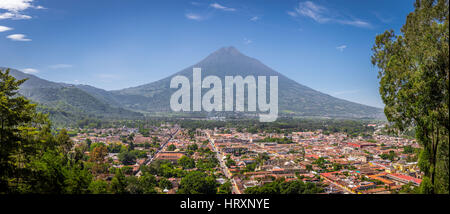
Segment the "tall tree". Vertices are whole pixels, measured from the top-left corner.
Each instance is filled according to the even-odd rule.
[[[18,186],[21,181],[20,177],[28,158],[28,154],[33,153],[35,148],[32,148],[29,144],[28,134],[33,132],[36,129],[27,125],[35,118],[41,118],[36,116],[35,105],[30,103],[30,101],[21,96],[18,95],[19,86],[27,80],[17,80],[9,74],[9,68],[5,71],[0,71],[0,172],[0,192],[13,192],[17,191]]]
[[[105,165],[105,158],[108,154],[108,151],[106,146],[105,145],[101,145],[96,147],[95,147],[90,154],[90,158],[89,160],[92,164],[91,170],[93,174],[100,174],[105,172],[106,170],[107,172],[107,165]]]
[[[423,148],[419,158],[419,165],[425,176],[421,185],[422,193],[449,193],[449,167],[448,159],[449,129],[449,6],[449,0],[415,0],[415,10],[408,15],[405,24],[401,29],[401,35],[395,35],[393,29],[377,36],[373,49],[372,63],[379,68],[380,92],[383,101],[386,105],[384,111],[393,128],[399,131],[404,131],[412,127],[415,128],[417,139]]]
[[[111,181],[110,186],[111,184],[111,189],[112,193],[117,194],[125,194],[126,192],[127,182],[126,178],[121,169],[116,169],[116,171],[115,175]]]
[[[19,86],[27,79],[17,80],[9,74],[9,70],[4,71],[0,70],[0,187],[0,193],[87,193],[92,177],[85,167],[79,162],[70,158],[69,153],[72,149],[73,144],[65,130],[63,130],[54,136],[48,116],[37,112],[34,104],[33,104],[18,93]]]
[[[70,152],[73,146],[73,143],[68,134],[66,129],[62,129],[58,134],[56,137],[56,142],[58,142],[59,148],[62,153],[66,154]]]

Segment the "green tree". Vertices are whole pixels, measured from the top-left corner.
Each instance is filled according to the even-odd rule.
[[[62,154],[58,153],[54,150],[49,150],[44,152],[41,157],[35,158],[27,168],[31,169],[32,179],[27,179],[26,177],[22,177],[23,181],[20,192],[38,193],[43,194],[47,193],[54,194],[59,194],[64,193],[65,186],[64,165],[64,158]]]
[[[194,159],[190,158],[186,156],[182,156],[178,161],[178,164],[182,166],[184,170],[185,169],[191,169],[195,167],[195,163]]]
[[[138,177],[134,176],[129,176],[125,178],[126,180],[126,184],[127,184],[125,189],[126,191],[126,193],[135,194],[143,194],[144,192],[143,186],[141,184]]]
[[[80,164],[75,163],[67,166],[65,172],[65,193],[72,194],[85,194],[90,192],[89,187],[93,177],[91,173]]]
[[[162,189],[172,189],[173,186],[171,182],[166,178],[161,178],[158,183],[158,186]]]
[[[115,175],[111,181],[110,186],[111,184],[111,189],[112,193],[117,194],[122,194],[126,193],[127,181],[124,174],[123,174],[122,170],[118,169],[117,169]]]
[[[35,104],[31,104],[30,101],[21,96],[18,96],[17,91],[20,85],[24,83],[27,79],[21,80],[17,80],[9,74],[9,69],[5,71],[0,71],[0,172],[0,192],[12,192],[17,191],[17,186],[21,181],[20,177],[23,172],[23,162],[21,161],[28,158],[25,156],[32,156],[35,152],[31,147],[29,151],[28,148],[30,141],[25,138],[21,133],[34,130],[28,126],[35,116]],[[15,182],[16,189],[13,189],[11,181]]]
[[[448,150],[442,152],[441,148],[448,148],[449,140],[449,57],[449,0],[415,0],[415,10],[407,16],[406,23],[401,29],[402,35],[397,35],[391,30],[377,36],[373,49],[372,63],[379,68],[380,88],[380,93],[385,105],[384,111],[388,120],[392,123],[393,130],[404,132],[414,126],[416,137],[423,149],[419,157],[419,165],[426,178],[422,184],[428,186],[421,189],[428,193],[449,193]],[[444,163],[448,167],[441,167]],[[442,168],[443,172],[436,171]]]
[[[414,153],[414,148],[412,146],[408,145],[403,148],[403,153],[406,154],[410,154]]]
[[[71,140],[69,135],[68,134],[66,129],[62,129],[58,134],[56,137],[56,142],[58,142],[59,148],[62,153],[66,154],[70,152],[73,146],[73,142]]]
[[[173,151],[177,149],[175,145],[173,144],[172,144],[167,147],[167,151]]]
[[[99,180],[92,181],[89,186],[89,189],[91,193],[96,194],[107,194],[108,192],[108,182],[107,182],[103,180],[99,179]]]
[[[118,156],[119,160],[125,165],[131,165],[135,163],[137,158],[135,153],[133,151],[129,151],[125,149],[120,152]]]
[[[272,182],[262,185],[263,186],[250,187],[245,190],[245,194],[314,194],[318,193],[323,192],[323,189],[319,187],[315,184],[310,182],[304,183],[303,181],[299,180],[287,182],[283,179],[278,179]]]
[[[227,156],[226,159],[226,166],[229,167],[237,165],[236,164],[236,162],[229,156]]]
[[[9,74],[9,70],[3,71],[0,70],[0,172],[0,193],[84,193],[88,192],[87,187],[91,181],[90,175],[82,164],[70,154],[72,149],[73,143],[68,135],[66,130],[62,130],[54,136],[48,116],[37,112],[35,104],[31,104],[30,101],[21,96],[17,92],[19,86],[27,79],[21,80],[17,80]]]
[[[187,149],[189,150],[196,151],[198,149],[198,145],[196,144],[191,144],[193,145],[188,145]]]
[[[232,189],[231,183],[228,181],[224,183],[219,186],[218,194],[230,194],[232,193],[231,189]]]
[[[156,178],[155,176],[148,173],[144,172],[140,178],[139,177],[139,181],[143,189],[143,193],[146,194],[153,194],[157,193],[155,189],[155,187],[157,184]]]
[[[179,189],[177,193],[182,194],[216,194],[217,189],[217,185],[215,180],[212,176],[208,176],[204,173],[199,171],[192,171],[194,172],[190,172],[183,178],[181,180]]]
[[[254,163],[248,164],[246,166],[244,171],[251,172],[255,171],[256,167],[257,169],[257,164],[255,161]]]

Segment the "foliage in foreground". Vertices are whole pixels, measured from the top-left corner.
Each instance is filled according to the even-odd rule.
[[[419,157],[419,166],[425,175],[420,188],[422,193],[449,193],[449,131],[450,127],[449,112],[449,0],[416,0],[415,5],[415,11],[409,14],[405,25],[401,28],[402,35],[397,35],[391,30],[377,36],[373,50],[372,63],[379,68],[380,88],[380,93],[385,104],[385,113],[393,128],[398,131],[404,131],[412,127],[415,128],[416,138],[423,148]]]

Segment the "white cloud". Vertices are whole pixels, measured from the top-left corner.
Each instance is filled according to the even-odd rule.
[[[51,69],[61,69],[74,67],[72,65],[68,64],[57,64],[49,66]]]
[[[1,26],[0,24],[0,32],[3,32],[8,31],[14,29],[9,27],[3,26]]]
[[[371,24],[367,22],[359,20],[336,20],[338,23],[346,25],[349,25],[357,27],[363,27],[367,28],[371,27]]]
[[[297,17],[299,15],[297,13],[292,11],[288,11],[287,14],[293,17]]]
[[[209,5],[211,6],[209,7],[212,7],[216,9],[219,9],[225,11],[237,11],[235,10],[237,9],[233,8],[226,7],[217,3],[213,3]]]
[[[1,0],[0,3],[0,9],[4,9],[5,10],[19,12],[17,11],[22,11],[31,7],[32,7],[32,4],[33,0]]]
[[[337,14],[336,12],[329,9],[323,6],[314,3],[310,1],[307,1],[298,3],[298,7],[294,8],[294,11],[287,11],[288,15],[295,17],[300,16],[307,17],[321,24],[326,23],[336,23],[344,25],[348,25],[357,27],[370,28],[371,24],[367,22],[358,19],[354,19],[342,18],[342,16],[332,16],[329,14]]]
[[[257,16],[253,16],[255,17],[250,18],[250,21],[256,21],[260,19],[261,18]]]
[[[185,17],[188,19],[199,21],[205,20],[210,18],[212,14],[211,12],[209,13],[197,13],[187,12],[189,13],[185,13]],[[219,10],[226,11],[236,11],[236,9],[223,6],[223,5],[216,3],[213,3],[209,4],[209,7]],[[191,2],[189,3],[195,6],[199,6],[203,5],[203,3],[195,2]]]
[[[382,22],[385,23],[390,23],[395,19],[392,17],[387,17],[378,12],[373,12],[373,13],[376,17],[378,19]]]
[[[249,39],[245,38],[244,39],[244,44],[246,44],[247,45],[252,43],[253,41]]]
[[[17,13],[6,12],[4,13],[0,13],[0,20],[3,19],[22,20],[25,19],[29,19],[33,18],[31,16]]]
[[[312,2],[308,1],[304,2],[300,2],[299,5],[295,10],[297,13],[297,14],[308,17],[320,23],[328,22],[330,19],[323,16],[323,14],[327,12],[327,9],[324,7],[317,5]]]
[[[23,34],[11,34],[10,36],[9,34],[6,38],[10,39],[14,41],[31,41],[31,39],[25,37],[27,36]]]
[[[30,19],[31,17],[32,16],[22,14],[21,12],[30,8],[39,9],[46,9],[42,6],[36,6],[32,4],[34,0],[1,0],[0,3],[0,8],[1,10],[5,10],[8,12],[0,13],[0,19]]]
[[[29,74],[34,74],[39,72],[39,70],[32,68],[26,68],[21,70],[24,71],[22,72]]]
[[[342,52],[344,51],[345,48],[346,50],[347,46],[348,45],[341,45],[337,47],[336,48],[336,49]]]
[[[185,14],[186,18],[193,20],[197,20],[198,21],[203,19],[203,17],[197,14],[189,13],[187,14]]]
[[[48,9],[42,6],[38,5],[38,6],[33,7],[36,9]]]

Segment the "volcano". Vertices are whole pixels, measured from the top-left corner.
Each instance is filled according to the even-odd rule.
[[[342,118],[381,118],[384,116],[382,109],[356,103],[333,97],[310,88],[299,83],[270,68],[258,60],[245,55],[233,47],[223,47],[211,54],[201,61],[178,72],[168,77],[155,82],[138,86],[115,91],[111,91],[124,107],[134,109],[150,112],[163,112],[170,111],[170,95],[176,90],[170,88],[170,81],[174,76],[179,75],[192,79],[192,68],[197,67],[202,68],[202,77],[213,75],[222,79],[226,76],[240,76],[245,77],[249,75],[258,76],[278,76],[278,88],[279,112],[283,114],[299,116]]]
[[[360,104],[337,98],[310,88],[301,84],[270,68],[258,60],[245,55],[233,47],[223,47],[209,55],[203,60],[165,78],[151,83],[119,90],[108,91],[87,85],[72,85],[47,81],[30,74],[26,74],[17,70],[12,70],[12,75],[19,79],[29,78],[20,91],[23,95],[40,104],[55,107],[64,106],[65,111],[76,109],[76,114],[82,113],[93,116],[100,113],[105,117],[122,118],[135,117],[144,114],[168,115],[172,113],[170,106],[170,97],[177,89],[170,88],[170,80],[177,75],[182,75],[192,80],[192,70],[197,67],[202,69],[202,77],[213,75],[223,79],[227,76],[240,76],[245,77],[249,75],[258,76],[278,76],[278,110],[280,116],[318,117],[331,118],[352,118],[383,119],[384,115],[382,109]],[[220,113],[226,116],[227,112]]]

